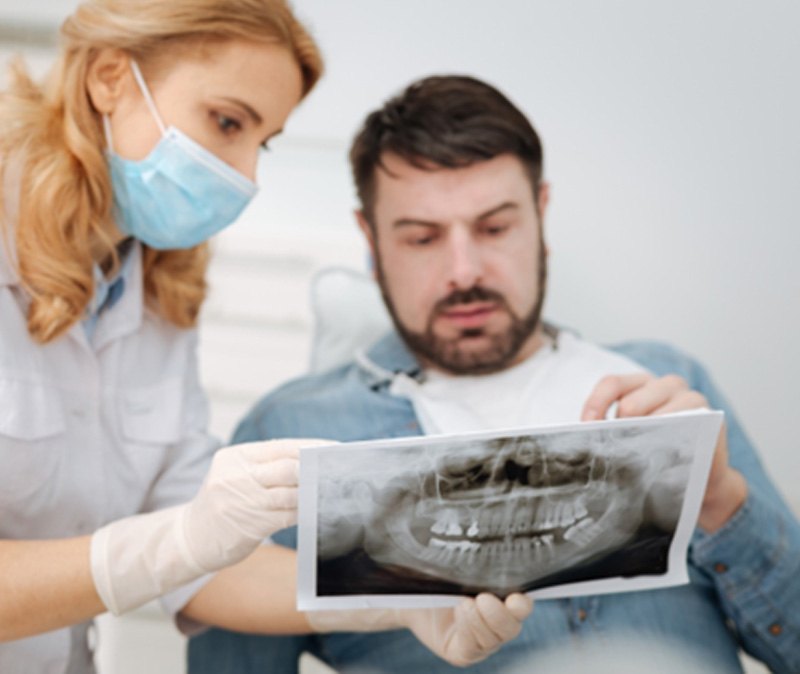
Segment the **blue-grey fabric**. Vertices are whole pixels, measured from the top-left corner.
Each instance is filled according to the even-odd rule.
[[[725,411],[731,464],[745,475],[749,486],[748,500],[730,522],[712,536],[696,531],[689,552],[690,585],[660,590],[556,600],[538,600],[519,637],[483,662],[466,669],[475,673],[536,671],[536,662],[554,649],[578,649],[618,638],[668,642],[704,661],[703,672],[742,672],[738,655],[741,647],[779,673],[800,673],[800,526],[774,487],[730,407],[698,363],[668,345],[654,342],[629,342],[610,349],[632,359],[656,375],[678,374],[707,398],[712,408]],[[410,402],[387,392],[393,373],[401,371],[414,375],[420,368],[393,332],[376,344],[367,355],[374,367],[352,364],[327,373],[296,379],[263,398],[243,420],[235,433],[234,442],[281,437],[326,437],[344,441],[419,435],[420,429]],[[287,674],[297,672],[298,653],[311,651],[343,674],[443,673],[461,671],[432,655],[409,631],[358,634],[350,633],[289,637],[248,636],[213,629],[189,642],[189,674]],[[277,543],[294,547],[296,534],[292,528],[275,536]]]
[[[101,313],[112,308],[121,298],[125,290],[125,286],[131,274],[131,257],[128,245],[124,245],[121,254],[121,267],[113,279],[106,279],[98,264],[94,266],[93,273],[95,288],[95,293],[85,311],[82,323],[87,336],[91,341]]]

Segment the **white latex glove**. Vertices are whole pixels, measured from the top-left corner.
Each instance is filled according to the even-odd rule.
[[[533,602],[527,595],[517,593],[509,595],[504,601],[491,594],[483,593],[474,598],[466,598],[454,608],[416,609],[369,609],[342,611],[315,611],[304,613],[309,625],[315,632],[350,631],[378,631],[406,627],[412,631],[419,640],[433,652],[451,664],[462,667],[470,665],[486,658],[520,633],[523,620],[532,612]]]
[[[236,445],[219,450],[215,455],[208,474],[196,497],[186,504],[113,522],[94,533],[91,544],[91,569],[96,589],[105,606],[116,615],[123,613],[211,572],[242,560],[252,552],[267,536],[296,522],[298,456],[300,448],[331,443],[323,440],[292,439]]]

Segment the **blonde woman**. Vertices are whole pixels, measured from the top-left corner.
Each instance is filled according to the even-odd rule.
[[[0,97],[0,672],[91,672],[90,618],[108,609],[119,614],[161,595],[168,610],[214,625],[270,631],[309,631],[309,620],[293,610],[294,561],[291,555],[258,545],[267,535],[294,522],[299,440],[243,445],[219,450],[206,431],[206,402],[197,380],[194,327],[205,292],[206,240],[233,221],[257,191],[254,182],[259,149],[281,130],[290,112],[317,82],[322,66],[317,47],[283,0],[89,0],[63,24],[61,54],[44,86],[34,83],[18,65],[8,88]],[[477,660],[515,634],[530,606],[519,597],[505,602],[483,596],[454,610],[337,614],[312,621],[316,629],[367,629],[408,626],[431,648],[455,663]],[[210,580],[209,573],[242,562]]]

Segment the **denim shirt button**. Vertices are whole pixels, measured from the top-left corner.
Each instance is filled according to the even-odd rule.
[[[720,574],[724,573],[728,570],[728,566],[726,564],[719,562],[721,563],[716,563],[713,568],[714,568],[714,571]]]
[[[782,634],[783,630],[782,626],[778,623],[773,623],[768,629],[770,633],[774,636],[778,636]]]

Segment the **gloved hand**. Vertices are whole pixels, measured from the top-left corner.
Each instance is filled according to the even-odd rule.
[[[483,593],[474,598],[466,598],[454,608],[417,609],[369,609],[338,611],[318,611],[306,612],[305,617],[314,632],[351,631],[376,631],[406,627],[412,631],[419,640],[433,652],[451,664],[464,667],[483,660],[520,633],[523,621],[531,612],[534,603],[527,595],[516,593],[508,596],[504,601],[489,593]]]
[[[296,522],[298,459],[299,448],[331,443],[321,440],[292,439],[236,445],[219,450],[215,456],[208,474],[196,497],[186,504],[113,522],[94,533],[91,544],[91,569],[96,589],[105,606],[115,614],[123,613],[211,572],[244,559],[269,535]]]

